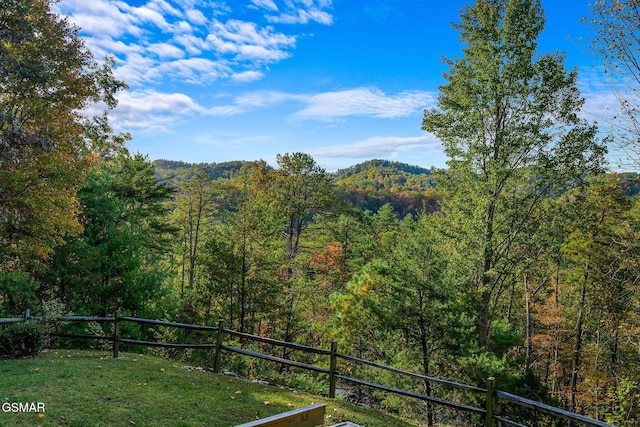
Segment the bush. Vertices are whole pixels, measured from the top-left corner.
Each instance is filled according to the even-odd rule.
[[[37,355],[42,348],[43,339],[43,335],[39,326],[31,322],[19,322],[0,327],[0,358],[17,358]]]

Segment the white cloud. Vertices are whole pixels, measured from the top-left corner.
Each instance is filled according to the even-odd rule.
[[[264,8],[273,11],[277,11],[279,10],[277,5],[275,4],[273,0],[251,0],[252,4],[258,7]]]
[[[137,53],[132,53],[127,55],[126,61],[122,61],[122,65],[117,66],[114,70],[114,74],[117,78],[125,81],[128,85],[133,86],[139,85],[148,82],[158,82],[163,78],[156,67],[157,61],[149,56]]]
[[[119,129],[134,130],[140,129],[148,131],[167,131],[170,126],[184,117],[197,113],[202,113],[205,109],[186,95],[178,93],[160,93],[153,90],[145,90],[143,91],[129,91],[118,94],[118,107],[110,113],[110,117],[115,127]]]
[[[397,137],[393,136],[387,137],[380,136],[368,138],[368,139],[350,144],[337,145],[323,148],[312,151],[312,155],[321,157],[342,158],[363,158],[386,157],[395,157],[399,152],[419,148],[429,147],[430,148],[439,148],[442,144],[432,135],[428,134],[423,136],[413,137]]]
[[[186,12],[186,15],[189,21],[196,25],[202,25],[207,24],[208,20],[204,14],[200,11],[196,9],[191,9]]]
[[[266,18],[273,23],[296,24],[306,24],[313,21],[325,25],[331,25],[333,22],[333,15],[325,10],[331,8],[332,4],[331,0],[285,0],[283,7],[276,9],[271,8],[272,11],[282,11],[281,13],[273,15],[267,15]],[[259,3],[265,3],[262,0],[258,2],[254,0],[254,4]],[[265,0],[270,3],[274,3],[270,0]],[[275,4],[272,5],[277,7]]]
[[[234,97],[231,104],[216,106],[208,109],[208,114],[212,115],[229,116],[241,114],[261,108],[269,108],[286,101],[304,101],[305,95],[290,94],[278,91],[259,91],[247,93]]]
[[[70,17],[71,21],[79,26],[88,46],[98,59],[110,54],[117,57],[116,74],[131,86],[172,80],[196,84],[222,79],[230,79],[236,82],[251,82],[263,77],[269,64],[276,63],[290,57],[296,46],[297,34],[285,34],[267,23],[266,17],[252,23],[236,19],[218,20],[222,14],[230,14],[234,11],[223,1],[171,0],[142,0],[133,5],[129,2],[118,0],[62,0],[54,5],[56,11]],[[321,16],[332,3],[325,0],[315,1],[301,0],[252,0],[253,7],[265,9],[269,14],[293,14],[299,22],[328,22],[331,17]],[[167,65],[160,61],[175,60]]]
[[[207,42],[220,53],[229,54],[234,54],[237,60],[254,60],[276,62],[290,56],[284,49],[295,47],[296,37],[274,32],[273,28],[269,27],[258,28],[255,23],[236,20],[229,20],[225,23],[214,21],[211,32],[207,38]]]
[[[299,94],[276,91],[259,91],[242,94],[235,97],[230,105],[213,107],[210,114],[231,115],[244,113],[255,109],[271,107],[284,102],[294,102],[304,106],[292,115],[293,120],[309,120],[330,121],[342,119],[349,116],[370,116],[389,119],[406,117],[435,105],[436,94],[432,92],[418,91],[405,91],[392,95],[388,95],[376,88],[357,88],[347,90],[310,94]]]
[[[275,16],[267,16],[268,20],[273,23],[298,24],[306,24],[311,21],[314,21],[322,24],[329,25],[333,23],[333,16],[326,12],[318,10],[304,10],[300,9],[292,13],[286,13]]]
[[[630,81],[626,79],[606,74],[603,69],[593,69],[584,71],[579,74],[578,85],[582,95],[586,100],[581,113],[582,116],[589,120],[608,121],[614,116],[619,113],[620,105],[619,94],[624,94],[628,90],[629,95],[633,98],[637,96],[629,88],[638,84],[634,81]]]
[[[348,116],[372,116],[380,118],[392,118],[405,117],[422,110],[435,104],[436,95],[432,92],[418,91],[405,91],[392,95],[388,95],[376,88],[357,88],[346,90],[322,93],[311,96],[307,101],[307,106],[293,115],[294,119],[308,119],[328,121]]]
[[[141,31],[135,24],[135,19],[131,14],[123,12],[118,6],[125,3],[114,3],[104,0],[95,0],[91,1],[81,0],[65,0],[58,3],[53,3],[53,11],[66,15],[72,15],[74,23],[94,37],[119,37],[127,33],[131,34],[140,35]]]
[[[146,50],[143,46],[127,44],[122,41],[109,37],[105,38],[92,38],[85,41],[87,46],[93,54],[95,58],[103,58],[106,56],[112,56],[125,57],[132,54],[138,54],[140,55],[145,54]]]
[[[191,34],[182,34],[176,35],[173,39],[176,44],[182,45],[188,54],[195,56],[199,56],[203,51],[207,49],[207,42],[201,38]]]
[[[164,62],[156,67],[157,72],[163,75],[169,75],[191,84],[206,84],[231,75],[231,70],[226,63],[219,61],[215,61],[204,58],[187,58],[168,62]]]
[[[138,24],[144,24],[149,23],[153,24],[159,28],[163,30],[169,30],[170,26],[163,14],[159,11],[148,7],[143,6],[139,7],[134,7],[129,10],[130,15],[133,16]]]
[[[237,72],[232,74],[232,80],[239,82],[250,82],[260,80],[264,75],[264,73],[257,71],[245,71],[241,72]]]
[[[163,60],[172,59],[180,59],[184,57],[186,52],[173,44],[165,43],[155,43],[148,46],[148,50],[156,54],[159,58]]]
[[[151,8],[151,9],[155,10],[164,15],[168,14],[172,16],[180,17],[182,14],[179,9],[170,4],[168,1],[162,0],[151,0],[147,3],[147,7]],[[183,9],[189,8],[190,4],[181,4]]]

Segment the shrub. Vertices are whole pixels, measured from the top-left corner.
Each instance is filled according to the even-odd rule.
[[[33,356],[38,354],[42,347],[43,339],[43,335],[39,326],[31,322],[19,322],[0,327],[0,358],[18,358],[28,356]]]

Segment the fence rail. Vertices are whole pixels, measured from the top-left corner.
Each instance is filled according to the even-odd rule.
[[[519,423],[494,414],[496,402],[500,400],[512,403],[537,412],[590,426],[601,427],[616,427],[610,424],[535,401],[495,389],[495,379],[488,378],[486,389],[442,379],[421,375],[373,362],[337,353],[337,343],[332,341],[330,350],[322,349],[248,334],[224,328],[222,319],[218,323],[218,327],[206,326],[122,316],[118,313],[113,317],[62,316],[49,318],[34,316],[27,310],[23,318],[0,318],[0,324],[5,323],[26,322],[30,320],[61,322],[110,322],[114,324],[114,332],[112,336],[104,336],[81,334],[53,333],[54,336],[84,339],[100,339],[112,342],[114,358],[119,356],[119,343],[152,347],[195,349],[209,349],[214,351],[214,372],[220,372],[222,351],[230,352],[329,375],[329,398],[335,397],[337,379],[359,385],[417,399],[461,411],[470,412],[484,417],[486,427],[494,427],[497,423],[507,426],[528,427]],[[486,408],[480,408],[427,395],[400,389],[342,375],[337,370],[337,358],[354,363],[373,367],[401,375],[445,386],[486,395]],[[216,332],[216,344],[183,344],[146,341],[124,338],[120,336],[120,323],[125,321],[136,323],[179,328],[188,330]],[[329,357],[329,368],[322,367],[230,346],[223,344],[225,335],[247,340]]]

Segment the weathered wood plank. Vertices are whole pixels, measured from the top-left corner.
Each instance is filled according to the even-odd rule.
[[[174,348],[199,349],[215,349],[217,345],[213,344],[185,344],[154,342],[136,340],[119,338],[118,342],[127,344],[147,346],[155,347]]]
[[[0,323],[13,323],[22,322],[25,320],[22,318],[0,318]]]
[[[488,390],[477,387],[464,384],[461,384],[450,381],[422,375],[406,371],[381,364],[338,353],[336,356],[345,360],[353,362],[357,364],[361,364],[385,370],[418,379],[420,379],[434,383],[454,388],[457,388],[480,393],[484,393]]]
[[[413,392],[386,386],[341,375],[336,375],[336,377],[342,380],[389,392],[401,395],[412,397],[422,400],[429,401],[441,405],[457,409],[484,415],[486,414],[486,410],[459,403],[449,401]]]
[[[328,374],[331,373],[329,369],[307,364],[291,360],[249,351],[229,346],[222,345],[222,349],[232,352],[266,360],[286,365]]]
[[[231,330],[225,329],[225,333],[229,335],[247,339],[249,340],[261,342],[267,344],[271,344],[311,353],[323,355],[329,355],[332,353],[328,350],[316,348],[299,344],[292,343],[273,339],[269,338],[252,335]]]
[[[568,420],[578,421],[587,425],[597,427],[616,427],[610,424],[568,411],[525,398],[501,391],[496,391],[496,394],[499,399],[510,401],[538,412],[544,413]]]
[[[219,329],[216,327],[208,326],[196,325],[174,322],[163,321],[157,320],[144,319],[132,317],[122,317],[119,319],[136,323],[149,324],[163,326],[173,327],[191,330],[197,330],[216,331]]]
[[[309,406],[269,417],[238,425],[235,427],[316,427],[324,425],[325,410],[326,406],[323,404],[315,404]]]

